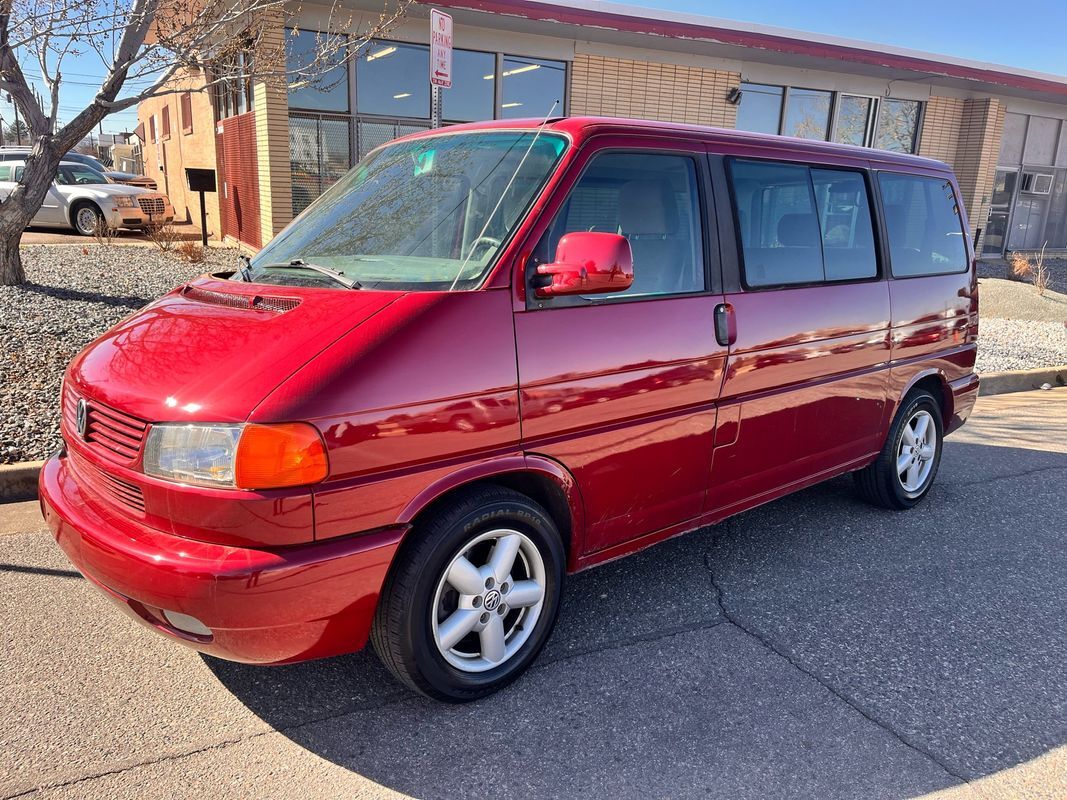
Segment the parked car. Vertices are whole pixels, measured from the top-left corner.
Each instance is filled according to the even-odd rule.
[[[82,235],[93,235],[102,221],[114,229],[140,229],[152,223],[166,223],[174,220],[174,210],[166,195],[138,187],[110,183],[102,174],[80,163],[63,161],[59,166],[55,179],[31,224],[46,227],[72,228]],[[6,198],[14,188],[24,167],[24,161],[0,161],[0,199]]]
[[[107,170],[102,173],[112,182],[125,185],[142,187],[153,191],[157,190],[158,186],[156,181],[145,176],[132,173],[111,170]]]
[[[536,659],[555,623],[565,577],[838,475],[853,472],[860,496],[878,506],[907,509],[924,499],[937,473],[944,435],[964,424],[977,395],[978,288],[963,206],[950,167],[926,158],[801,140],[653,122],[575,118],[474,124],[417,134],[376,149],[239,270],[192,280],[122,322],[76,357],[66,372],[62,398],[62,448],[41,470],[40,495],[45,517],[71,563],[135,620],[198,651],[240,661],[272,665],[347,653],[369,642],[399,681],[436,699],[457,702],[479,698],[511,682]]]
[[[158,187],[155,181],[145,176],[131,173],[110,170],[100,160],[88,155],[71,151],[64,155],[64,161],[78,163],[85,165],[104,175],[111,182],[125,185],[138,186],[155,191]],[[24,162],[31,151],[29,147],[9,146],[0,148],[0,162],[7,161],[17,161]]]

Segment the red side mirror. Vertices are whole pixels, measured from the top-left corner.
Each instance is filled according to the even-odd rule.
[[[557,247],[554,263],[540,265],[537,270],[539,276],[550,276],[550,282],[535,289],[536,296],[544,298],[557,296],[594,294],[624,291],[632,285],[634,277],[632,252],[628,240],[619,234],[594,232],[573,232],[563,236]]]

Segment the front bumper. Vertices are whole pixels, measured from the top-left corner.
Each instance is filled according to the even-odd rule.
[[[134,619],[199,651],[230,660],[266,664],[294,662],[356,651],[365,645],[381,587],[404,530],[377,531],[337,540],[267,550],[206,543],[166,534],[119,515],[83,491],[63,453],[49,458],[41,472],[39,489],[42,512],[57,542],[75,567]],[[176,629],[162,616],[162,609],[195,617],[211,630],[211,635],[199,636]]]
[[[173,222],[175,215],[174,207],[168,202],[161,213],[150,214],[144,211],[139,207],[123,207],[107,206],[104,210],[104,215],[109,226],[113,228],[142,228],[152,224],[164,224]]]

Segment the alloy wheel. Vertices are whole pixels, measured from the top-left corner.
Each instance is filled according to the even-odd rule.
[[[896,473],[903,489],[909,493],[919,492],[925,484],[932,470],[936,453],[936,426],[930,412],[921,408],[913,414],[903,427],[898,447],[896,466]]]
[[[450,561],[437,585],[431,610],[431,622],[434,641],[440,654],[453,667],[464,672],[479,673],[498,667],[519,652],[534,630],[545,601],[546,569],[542,555],[529,537],[514,529],[497,529],[480,534],[469,542]]]

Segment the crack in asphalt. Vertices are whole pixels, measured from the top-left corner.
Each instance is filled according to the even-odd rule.
[[[889,734],[908,748],[932,762],[949,776],[964,783],[970,783],[968,778],[954,771],[936,755],[897,730],[864,708],[854,699],[840,691],[813,671],[800,663],[781,646],[772,639],[763,635],[745,623],[733,612],[728,609],[724,601],[725,594],[718,581],[710,562],[710,551],[705,551],[703,559],[704,568],[708,572],[718,609],[727,622],[755,641],[766,650],[780,657],[795,669],[820,685],[834,697],[843,702],[867,720]],[[732,519],[726,519],[724,523],[726,536],[732,533]]]

